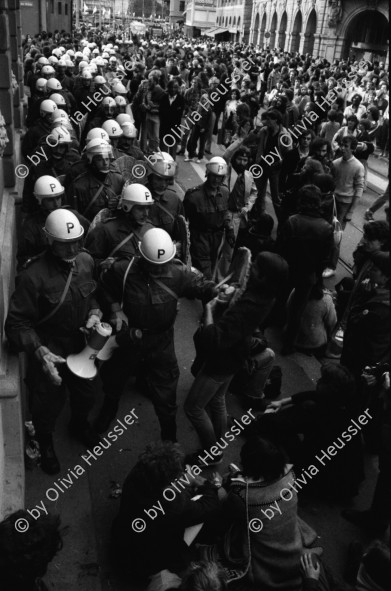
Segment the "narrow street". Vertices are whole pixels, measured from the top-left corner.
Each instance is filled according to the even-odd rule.
[[[154,439],[159,440],[159,426],[151,403],[130,385],[123,397],[117,418],[121,419],[134,408],[138,419],[101,457],[89,460],[90,466],[79,456],[87,452],[68,436],[69,408],[64,410],[55,433],[55,445],[62,467],[58,481],[69,475],[76,465],[82,465],[86,471],[69,485],[59,484],[64,492],[46,492],[53,489],[55,480],[37,468],[26,472],[26,508],[31,509],[42,502],[48,511],[61,513],[64,532],[64,547],[50,565],[46,580],[49,588],[58,591],[142,591],[135,583],[125,584],[117,580],[110,567],[108,552],[111,523],[119,508],[120,499],[115,492],[122,483],[147,443]],[[324,549],[324,559],[337,575],[342,575],[349,543],[355,539],[367,541],[360,531],[340,516],[342,506],[300,497],[300,515],[317,531]],[[201,304],[196,301],[181,300],[176,325],[176,349],[181,373],[178,390],[178,439],[188,453],[198,447],[197,437],[183,411],[183,403],[192,382],[190,368],[194,357],[193,338],[201,312]],[[327,282],[330,288],[343,276],[349,273],[353,251],[362,234],[363,214],[376,197],[383,192],[387,183],[387,161],[371,157],[367,188],[344,235],[341,252],[341,257],[336,276]],[[270,344],[276,353],[276,364],[281,366],[283,374],[282,397],[307,389],[311,389],[319,376],[319,362],[314,358],[298,353],[285,357],[280,356],[281,341],[279,330],[271,330],[266,333]],[[179,157],[178,183],[183,190],[204,182],[205,164],[186,163]],[[377,472],[377,457],[366,456],[366,480],[354,502],[356,508],[365,508],[370,503]],[[223,474],[230,462],[239,463],[239,450],[244,440],[237,438],[229,447],[219,472]],[[227,403],[230,417],[240,417],[244,412],[233,395],[229,393]],[[222,155],[222,146],[213,146],[213,155]],[[383,219],[383,208],[374,217]],[[96,402],[95,413],[99,410],[101,396]],[[272,209],[268,199],[268,212]]]

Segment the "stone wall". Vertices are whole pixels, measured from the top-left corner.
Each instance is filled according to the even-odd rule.
[[[18,356],[10,354],[4,341],[3,326],[7,311],[9,298],[14,286],[14,267],[16,248],[16,203],[21,189],[20,185],[15,186],[15,168],[19,162],[20,144],[20,136],[23,117],[23,72],[21,46],[21,20],[19,0],[0,0],[0,112],[4,118],[8,139],[4,154],[0,159],[0,519],[12,512],[24,506],[24,462],[21,382]]]

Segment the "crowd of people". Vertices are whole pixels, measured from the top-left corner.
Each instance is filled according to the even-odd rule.
[[[27,355],[28,404],[44,472],[54,475],[62,470],[52,441],[56,423],[69,393],[71,416],[69,433],[89,449],[110,444],[116,429],[107,433],[117,416],[120,399],[130,375],[148,396],[159,420],[162,442],[150,442],[123,485],[120,510],[112,529],[113,561],[129,583],[138,580],[150,591],[272,590],[342,590],[322,560],[316,531],[298,517],[297,475],[308,470],[316,453],[344,433],[352,420],[368,411],[371,421],[356,438],[305,487],[313,495],[344,503],[356,495],[363,478],[364,445],[379,456],[379,474],[371,508],[364,512],[345,510],[345,517],[376,536],[383,536],[390,524],[391,464],[390,460],[389,307],[390,270],[388,209],[374,217],[387,201],[388,189],[365,213],[364,235],[354,251],[354,275],[341,281],[330,291],[323,284],[336,273],[342,231],[351,219],[366,186],[368,157],[375,152],[388,157],[389,73],[383,62],[327,59],[246,45],[182,39],[177,35],[157,41],[137,38],[125,43],[110,32],[84,31],[73,35],[57,31],[24,40],[24,83],[29,95],[22,149],[24,159],[23,214],[18,243],[18,273],[4,328],[10,349]],[[40,519],[24,537],[13,529],[22,511],[0,523],[0,576],[11,588],[25,591],[45,588],[41,578],[61,543],[56,519]],[[202,322],[194,337],[196,355],[192,370],[194,379],[183,408],[200,441],[197,452],[177,442],[177,391],[179,369],[173,342],[179,298],[199,298],[203,308]],[[264,330],[277,325],[283,330],[282,355],[300,350],[324,360],[316,389],[279,400],[281,375]],[[390,548],[377,541],[350,570],[350,589],[385,590],[390,572]],[[227,422],[226,393],[230,389],[236,393],[253,420],[244,433],[239,465],[223,478],[216,472],[211,481],[201,470],[223,464],[225,448],[241,431]],[[88,381],[70,369],[66,359],[109,324],[116,341],[111,358],[97,364],[98,376]],[[189,169],[191,161],[205,166],[205,182],[184,192],[177,181],[178,168]],[[158,509],[162,513],[141,533],[133,525],[139,516]],[[99,382],[104,392],[103,404],[93,425],[90,421]],[[195,541],[184,542],[185,529],[203,522]],[[181,487],[174,501],[165,493],[174,482]],[[19,550],[19,560],[6,560]],[[266,200],[269,186],[272,208]]]

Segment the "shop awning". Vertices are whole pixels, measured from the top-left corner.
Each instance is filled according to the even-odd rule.
[[[228,29],[224,29],[219,27],[214,27],[212,28],[207,30],[202,33],[204,35],[208,36],[213,37],[219,34],[224,33],[228,31]]]

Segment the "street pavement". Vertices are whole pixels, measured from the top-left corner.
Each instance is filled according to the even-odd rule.
[[[131,380],[122,400],[118,416],[120,420],[133,409],[139,419],[118,440],[89,466],[79,456],[87,451],[68,436],[69,408],[64,409],[55,434],[55,445],[62,467],[58,478],[63,480],[76,465],[82,465],[87,470],[65,489],[65,485],[55,478],[45,474],[37,467],[26,472],[26,508],[30,509],[43,502],[48,511],[60,514],[63,528],[64,547],[51,563],[45,580],[49,589],[60,591],[142,591],[134,581],[121,582],[111,568],[108,556],[111,523],[118,510],[120,501],[117,491],[147,443],[159,439],[159,425],[150,401],[137,391]],[[306,497],[300,499],[300,514],[317,532],[324,550],[324,559],[337,575],[342,574],[350,541],[357,538],[365,543],[369,540],[354,526],[345,521],[340,515],[343,506]],[[196,435],[183,412],[183,403],[192,382],[190,368],[194,357],[193,336],[202,312],[201,304],[197,301],[181,300],[175,331],[176,348],[181,375],[178,390],[178,439],[188,453],[199,447]],[[350,271],[352,252],[361,236],[364,212],[378,195],[385,189],[388,161],[372,158],[367,189],[344,233],[341,251],[341,260],[335,277],[327,281],[328,288]],[[281,330],[267,330],[267,337],[276,354],[276,364],[281,366],[283,374],[282,397],[313,387],[320,374],[320,363],[313,358],[299,353],[283,357],[279,353],[281,346]],[[366,508],[370,503],[377,473],[377,457],[366,456],[366,479],[353,503],[353,507]],[[202,183],[205,176],[205,164],[186,163],[178,156],[179,168],[177,182],[184,190]],[[239,463],[239,451],[243,441],[239,438],[230,444],[219,472],[223,474],[230,462]],[[228,393],[227,404],[230,417],[239,417],[244,413],[234,395]],[[102,399],[102,393],[98,391],[94,415],[98,412]],[[222,155],[222,147],[213,145],[213,155]],[[374,217],[383,219],[384,211],[380,210]],[[54,486],[54,482],[60,482],[61,492]],[[268,212],[273,207],[268,199]]]

